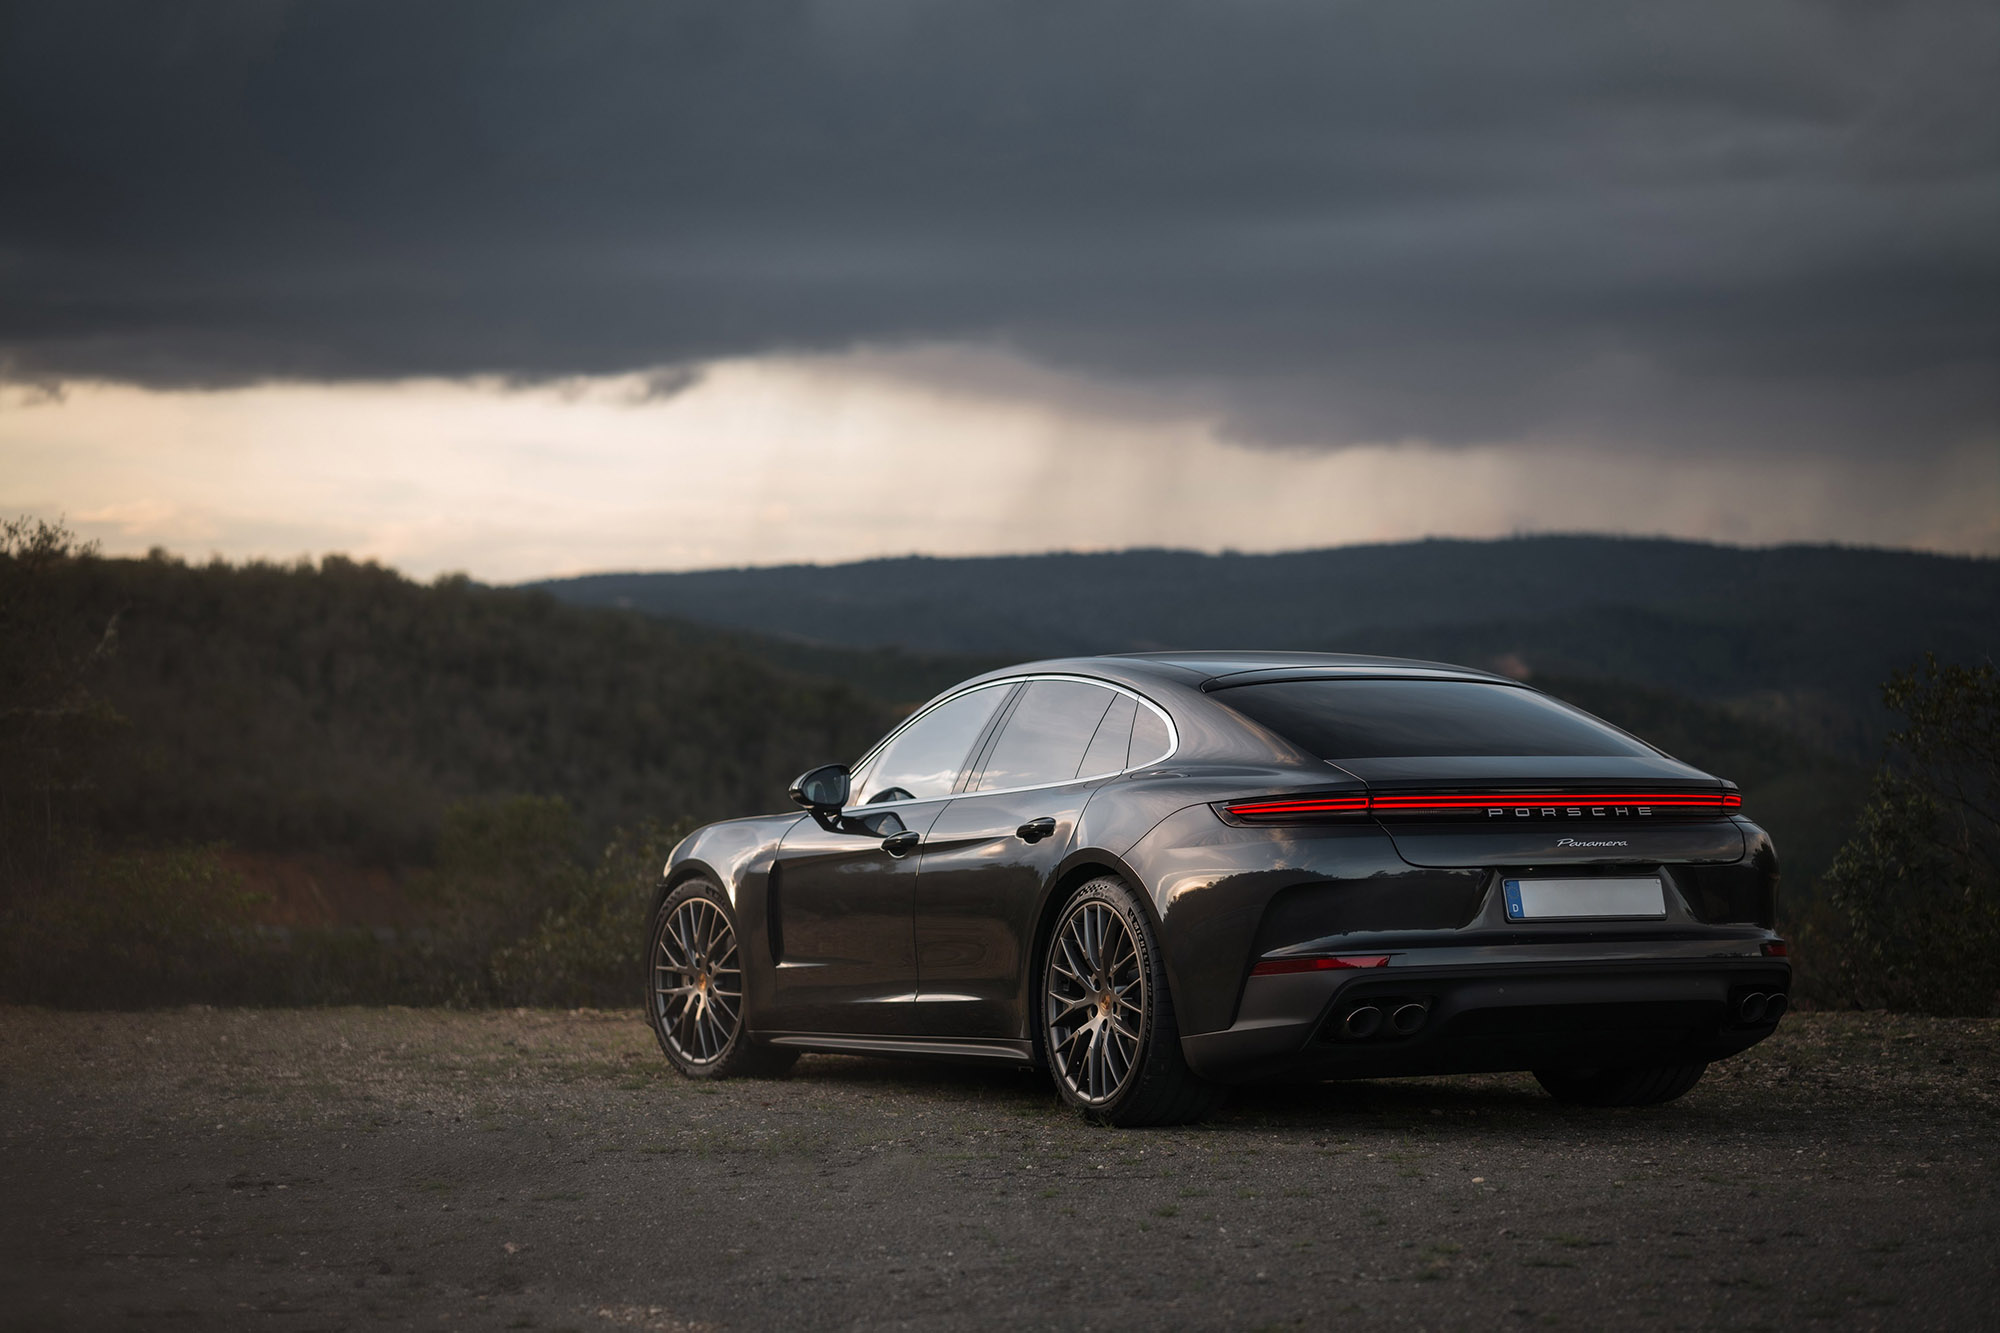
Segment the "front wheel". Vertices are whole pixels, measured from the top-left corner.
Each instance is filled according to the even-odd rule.
[[[1562,1103],[1595,1107],[1628,1107],[1662,1104],[1680,1097],[1694,1087],[1706,1070],[1706,1061],[1685,1064],[1630,1068],[1589,1070],[1536,1070],[1533,1075],[1545,1090]]]
[[[1058,1095],[1090,1119],[1121,1127],[1180,1124],[1202,1119],[1219,1107],[1225,1090],[1195,1074],[1185,1063],[1162,963],[1147,914],[1120,881],[1106,877],[1082,885],[1065,904],[1050,940],[1042,976],[1039,1034]]]
[[[743,967],[730,905],[720,889],[704,879],[689,879],[668,894],[655,916],[648,957],[647,1013],[662,1050],[679,1071],[693,1078],[780,1074],[797,1060],[797,1051],[760,1044],[749,1035],[743,1024]]]

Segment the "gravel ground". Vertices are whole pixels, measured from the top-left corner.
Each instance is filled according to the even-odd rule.
[[[1060,1111],[1042,1083],[1019,1073],[809,1056],[783,1081],[695,1084],[671,1075],[636,1014],[369,1010],[76,1014],[0,1009],[0,1327],[326,1330],[380,1326],[576,1329],[1315,1327],[1987,1328],[2000,1324],[2000,1022],[1807,1014],[1667,1108],[1599,1113],[1559,1108],[1522,1075],[1247,1091],[1210,1125],[1172,1131],[1106,1132]]]

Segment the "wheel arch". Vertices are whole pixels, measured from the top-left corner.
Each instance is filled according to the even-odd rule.
[[[1046,1071],[1046,1053],[1044,1049],[1040,1011],[1040,978],[1049,944],[1064,905],[1080,886],[1104,876],[1118,879],[1128,887],[1148,918],[1156,944],[1164,950],[1160,918],[1150,890],[1123,859],[1099,847],[1074,850],[1051,875],[1038,905],[1027,968],[1023,980],[1023,1007],[1037,1070]],[[1165,967],[1170,995],[1173,988],[1172,967]]]
[[[737,896],[729,882],[704,861],[691,858],[675,863],[670,863],[663,872],[653,892],[647,915],[649,923],[655,918],[668,897],[683,884],[692,879],[706,879],[718,885],[734,907]]]
[[[759,816],[708,824],[690,833],[670,853],[653,906],[690,877],[707,877],[720,888],[733,909],[741,911],[746,886],[768,862],[790,828],[805,816],[801,813],[778,816]]]
[[[690,858],[669,867],[663,874],[661,882],[663,891],[670,892],[686,881],[693,878],[708,878],[729,894],[732,888],[727,878],[704,860],[696,858]]]

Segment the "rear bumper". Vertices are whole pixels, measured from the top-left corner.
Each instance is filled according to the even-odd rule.
[[[1712,944],[1705,949],[1584,958],[1575,950],[1514,949],[1512,958],[1469,961],[1464,950],[1412,950],[1385,968],[1253,977],[1246,983],[1236,1022],[1226,1030],[1183,1037],[1183,1052],[1194,1071],[1225,1083],[1290,1078],[1312,1079],[1642,1065],[1718,1060],[1738,1053],[1773,1033],[1777,1019],[1743,1020],[1743,1000],[1751,995],[1787,995],[1792,974],[1785,958],[1717,955]],[[1381,1024],[1366,1037],[1350,1033],[1344,1019],[1364,1004],[1376,1008]],[[1397,1011],[1422,1020],[1403,1033],[1391,1021]]]

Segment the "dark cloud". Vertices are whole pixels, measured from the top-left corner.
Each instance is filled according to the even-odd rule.
[[[524,378],[683,365],[732,354],[945,340],[998,341],[1056,366],[1204,394],[1248,437],[1285,442],[1569,436],[1628,444],[1925,449],[1994,438],[2000,407],[2000,12],[1991,4],[1286,3],[1069,5],[659,3],[111,4],[56,0],[0,10],[0,348],[16,377],[107,376],[161,384],[482,373]]]

